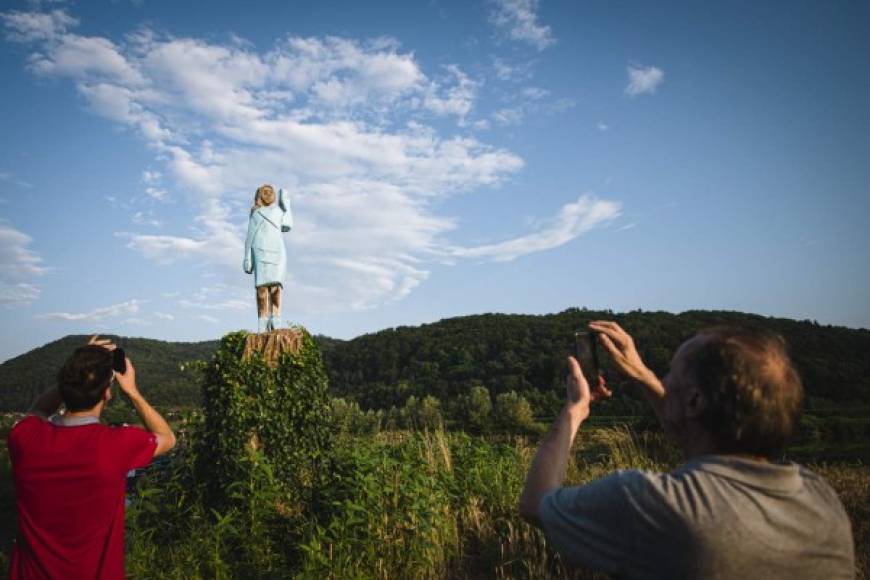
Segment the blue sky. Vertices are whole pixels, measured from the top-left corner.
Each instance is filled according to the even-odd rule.
[[[241,270],[243,237],[255,188],[264,182],[289,189],[297,225],[286,237],[289,260],[283,317],[319,333],[345,338],[389,327],[481,312],[549,313],[575,306],[617,310],[729,309],[870,328],[870,34],[870,6],[865,2],[606,2],[530,0],[351,2],[218,2],[94,1],[83,2],[5,2],[2,11],[0,184],[0,361],[70,333],[100,332],[174,340],[202,340],[256,325],[252,280]]]

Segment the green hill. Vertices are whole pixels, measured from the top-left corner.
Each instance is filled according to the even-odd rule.
[[[672,353],[680,343],[703,327],[719,324],[761,326],[784,335],[801,374],[812,406],[820,410],[828,406],[840,409],[870,405],[870,330],[818,325],[814,322],[772,318],[736,312],[692,311],[679,314],[637,311],[621,314],[572,308],[558,314],[538,315],[485,314],[447,319],[421,326],[392,328],[346,341],[320,336],[314,337],[322,351],[333,394],[354,400],[368,408],[400,407],[409,396],[434,395],[448,406],[474,385],[485,385],[493,396],[510,390],[524,394],[538,412],[550,412],[561,400],[566,355],[571,351],[573,332],[593,319],[615,319],[633,334],[645,360],[657,373],[665,374]],[[176,343],[147,339],[114,337],[136,363],[140,386],[155,404],[163,406],[193,405],[199,402],[198,375],[180,370],[181,363],[211,358],[219,342]],[[86,341],[86,336],[68,336],[0,364],[0,410],[25,410],[37,393],[53,383],[58,368],[73,349]],[[610,373],[609,384],[616,387],[620,396],[601,411],[628,415],[643,408],[632,389],[623,390],[617,375]]]
[[[842,406],[855,402],[870,403],[870,331],[820,325],[810,321],[769,318],[736,312],[691,311],[680,314],[637,311],[621,314],[572,308],[557,314],[537,316],[523,315],[487,314],[448,319],[417,327],[400,327],[362,336],[341,345],[324,355],[333,392],[373,409],[399,405],[409,396],[434,395],[448,406],[474,385],[484,385],[492,395],[513,390],[526,396],[538,413],[554,411],[562,401],[566,354],[571,351],[574,331],[597,319],[614,319],[632,333],[644,359],[660,375],[667,372],[671,356],[681,342],[704,327],[715,325],[738,325],[763,327],[784,335],[803,378],[811,406]],[[624,384],[615,373],[608,374],[609,385],[617,387],[618,398],[600,410],[616,414],[633,414],[645,409],[634,389],[622,389]]]
[[[141,338],[128,338],[105,335],[124,348],[136,367],[138,383],[143,392],[147,394],[152,403],[164,406],[186,406],[199,404],[199,377],[191,372],[181,372],[180,365],[186,362],[211,358],[219,344],[218,340],[192,343],[165,341]],[[11,411],[25,410],[40,392],[54,384],[57,371],[74,349],[86,343],[89,337],[82,335],[70,335],[4,362],[0,367],[0,410]]]

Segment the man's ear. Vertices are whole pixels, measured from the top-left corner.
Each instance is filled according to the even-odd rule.
[[[102,397],[104,402],[107,403],[111,400],[112,396],[112,392],[111,386],[107,388],[106,388],[104,392]]]
[[[696,419],[702,415],[706,408],[708,402],[703,392],[698,387],[688,387],[684,401],[685,414],[687,418]]]

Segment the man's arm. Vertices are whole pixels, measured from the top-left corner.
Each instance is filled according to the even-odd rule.
[[[540,526],[539,507],[545,493],[561,485],[566,473],[569,454],[579,427],[585,419],[581,410],[570,408],[566,405],[560,412],[546,437],[540,446],[532,462],[519,503],[519,511],[521,516],[530,523]]]
[[[173,448],[176,443],[176,438],[170,426],[165,420],[147,401],[138,390],[135,379],[135,370],[129,357],[126,361],[127,369],[123,374],[115,372],[119,387],[130,399],[146,430],[154,434],[157,439],[157,447],[154,453],[155,457],[164,454]]]
[[[28,414],[37,416],[46,419],[56,413],[62,402],[58,387],[55,386],[48,389],[39,396],[28,411]]]
[[[566,380],[567,400],[565,405],[536,453],[529,470],[519,504],[520,515],[532,524],[541,525],[539,510],[541,500],[546,492],[561,486],[566,474],[569,454],[580,425],[589,416],[591,401],[601,397],[608,397],[612,394],[604,385],[601,378],[594,392],[590,392],[589,386],[576,359],[569,356],[569,374]]]
[[[632,337],[615,322],[607,321],[590,322],[589,327],[598,334],[600,341],[610,353],[614,361],[624,374],[641,384],[644,395],[660,421],[662,417],[662,405],[665,394],[665,387],[652,371],[643,362],[636,348]]]

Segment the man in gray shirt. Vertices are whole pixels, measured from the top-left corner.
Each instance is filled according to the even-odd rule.
[[[583,486],[562,487],[570,450],[581,423],[589,416],[591,401],[611,395],[599,376],[591,389],[576,360],[570,356],[566,404],[539,449],[530,468],[519,506],[522,517],[544,528],[550,541],[569,563],[631,578],[786,578],[790,580],[817,578],[855,578],[854,551],[850,522],[836,494],[821,477],[794,463],[775,463],[798,424],[802,399],[801,381],[787,354],[782,337],[761,331],[719,327],[705,330],[683,344],[673,358],[668,375],[661,382],[643,363],[630,336],[615,323],[603,321],[589,324],[618,367],[640,385],[667,433],[683,451],[688,461],[670,474],[623,470]]]

